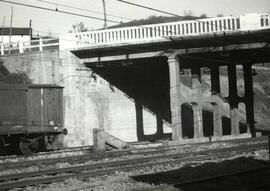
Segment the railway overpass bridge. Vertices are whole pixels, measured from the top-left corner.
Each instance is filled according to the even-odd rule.
[[[84,64],[134,100],[136,109],[137,132],[138,140],[160,139],[169,136],[164,134],[162,127],[164,121],[172,126],[172,140],[182,142],[186,136],[193,139],[207,139],[211,137],[219,139],[226,134],[237,136],[248,133],[255,137],[254,114],[254,102],[252,78],[253,73],[252,64],[269,62],[270,42],[269,14],[249,14],[243,16],[235,17],[231,16],[227,17],[211,18],[189,21],[184,21],[151,25],[94,31],[82,33],[65,35],[60,38],[59,49],[71,48],[71,52],[81,59]],[[157,119],[157,132],[153,135],[144,135],[143,122],[143,108],[146,108],[155,114]],[[244,81],[244,96],[239,96],[237,88],[237,68],[239,64],[243,70],[242,80]],[[227,70],[228,84],[228,95],[222,94],[221,72],[220,68]],[[240,124],[239,104],[241,103],[245,105],[246,125]],[[202,77],[205,72],[210,75],[210,83],[205,87]],[[229,104],[229,119],[225,118],[223,104]],[[187,82],[191,84],[189,93],[185,90]],[[207,112],[202,108],[207,108],[212,112]],[[188,134],[190,129],[192,135]],[[225,129],[229,129],[227,133]]]

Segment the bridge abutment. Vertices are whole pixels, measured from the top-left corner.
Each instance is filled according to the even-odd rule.
[[[190,65],[185,64],[184,69],[187,70],[191,70],[190,78],[191,82],[191,96],[183,96],[187,92],[182,92],[181,84],[180,71],[184,68],[180,64],[182,59],[175,56],[168,56],[168,60],[170,79],[170,98],[171,116],[172,140],[180,143],[188,141],[182,139],[188,138],[183,133],[184,128],[193,128],[193,134],[192,138],[195,142],[209,138],[216,140],[222,139],[225,135],[233,138],[245,135],[250,137],[250,131],[255,137],[254,120],[253,92],[252,77],[252,70],[251,65],[243,65],[243,78],[237,76],[237,64],[231,63],[224,65],[219,65],[219,63],[211,63],[207,65],[202,65],[194,63]],[[227,82],[229,95],[227,96],[221,94],[221,81],[220,72],[221,66],[225,67],[228,71]],[[209,68],[210,76],[210,83],[208,88],[211,92],[209,96],[205,95],[202,79],[203,69],[205,67]],[[191,110],[193,122],[189,127],[184,127],[183,119],[185,122],[182,106],[187,104]],[[245,83],[245,96],[241,98],[238,94],[238,87],[237,82],[242,80]],[[205,109],[212,113],[207,117],[211,119],[211,123],[205,119]],[[240,111],[239,104],[244,102],[246,111]],[[247,122],[241,121],[241,115],[246,115]],[[224,71],[222,84],[224,85]],[[228,109],[226,112],[226,103],[228,105]]]

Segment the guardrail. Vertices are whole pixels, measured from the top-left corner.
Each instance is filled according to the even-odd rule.
[[[7,55],[17,53],[27,53],[40,51],[47,50],[52,50],[59,49],[59,39],[47,38],[49,39],[40,39],[36,40],[28,41],[23,42],[23,41],[8,43],[0,44],[0,55]]]

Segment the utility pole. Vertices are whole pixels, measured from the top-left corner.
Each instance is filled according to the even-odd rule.
[[[13,7],[11,7],[11,16],[10,25],[9,38],[9,43],[11,43],[12,27],[13,17]]]
[[[10,25],[9,38],[9,46],[11,46],[11,42],[12,28],[13,14],[13,7],[11,7],[11,16]],[[9,47],[9,55],[10,53],[10,48],[12,47]]]
[[[31,45],[32,35],[32,21],[30,18],[29,25],[29,29],[30,43],[30,47],[32,44]],[[31,48],[29,48],[30,53],[31,52]]]
[[[32,40],[32,20],[30,18],[29,25],[29,32],[30,40]]]
[[[4,17],[2,26],[2,30],[1,33],[2,31],[1,37],[2,35],[2,43],[4,43],[4,33],[5,19],[5,15]]]
[[[107,29],[107,20],[106,7],[105,0],[101,0],[103,1],[103,5],[104,17],[104,29]]]

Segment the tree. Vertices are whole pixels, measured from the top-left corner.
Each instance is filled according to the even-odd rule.
[[[217,14],[217,17],[223,17],[225,15],[221,14]]]
[[[202,19],[207,18],[207,15],[206,14],[202,14],[198,17]]]
[[[75,23],[77,24],[72,25],[72,30],[69,30],[70,33],[83,32],[89,31],[88,30],[88,29],[84,24],[83,22],[78,22],[80,23]]]

